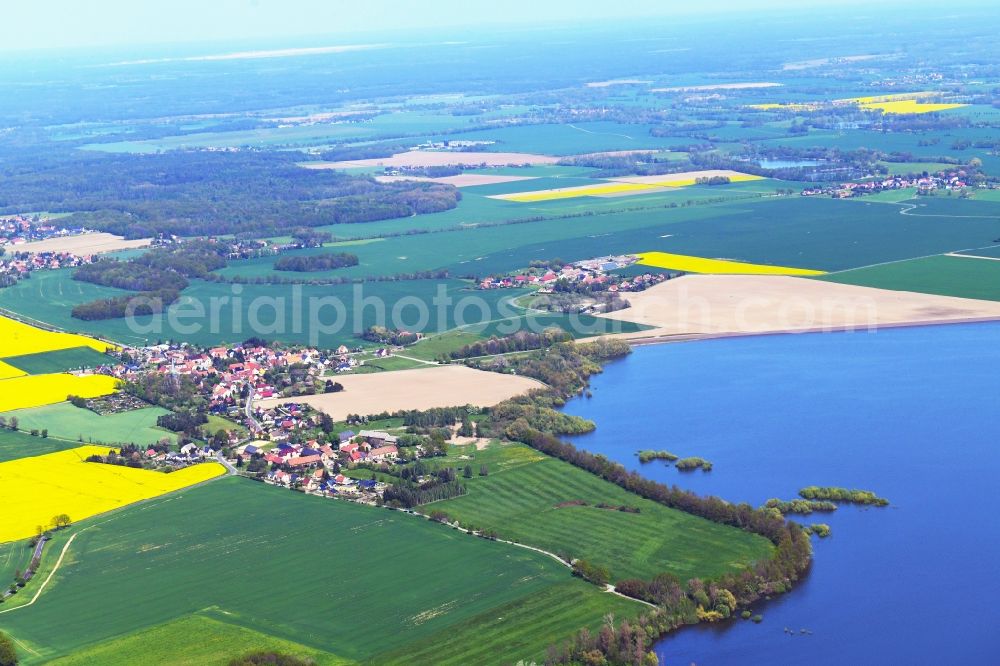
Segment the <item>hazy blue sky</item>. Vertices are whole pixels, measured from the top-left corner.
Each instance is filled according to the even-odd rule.
[[[299,36],[348,35],[352,32],[407,29],[416,31],[429,28],[518,23],[522,24],[620,19],[700,13],[719,13],[742,9],[784,8],[823,5],[865,4],[866,0],[840,0],[834,3],[793,0],[709,0],[705,2],[682,0],[502,0],[483,2],[476,0],[34,0],[5,0],[0,8],[0,19],[4,26],[0,50],[23,49],[270,38],[279,39]],[[316,45],[330,44],[321,39]]]

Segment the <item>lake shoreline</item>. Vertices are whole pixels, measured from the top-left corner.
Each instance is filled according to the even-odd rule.
[[[968,532],[950,521],[955,512],[976,507],[973,522],[987,521],[998,501],[987,493],[997,469],[996,424],[992,419],[999,322],[973,320],[966,326],[888,325],[881,335],[772,337],[768,334],[735,336],[708,346],[664,344],[677,338],[653,338],[592,379],[592,395],[569,400],[564,412],[599,424],[594,432],[568,438],[574,445],[617,462],[649,479],[756,507],[771,497],[791,496],[805,484],[871,488],[892,499],[895,509],[883,511],[843,508],[822,519],[833,528],[834,539],[814,540],[814,564],[789,593],[753,603],[750,611],[765,616],[761,625],[740,621],[698,624],[660,637],[654,649],[663,663],[767,664],[779,649],[789,662],[808,661],[819,664],[869,663],[873,654],[895,655],[912,663],[930,663],[926,655],[959,655],[971,663],[983,663],[993,637],[983,626],[954,617],[892,613],[899,603],[925,609],[928,597],[956,603],[974,591],[994,565],[991,555],[1000,541],[998,530]],[[668,465],[639,466],[633,442],[682,454],[695,453],[717,464],[711,474],[683,475]],[[962,441],[963,457],[944,494],[929,495],[924,489],[940,484],[941,441]],[[956,563],[975,574],[957,582],[950,575]],[[864,590],[886,589],[884,596],[864,596]],[[930,524],[942,538],[927,539]],[[643,412],[656,414],[656,418],[636,419]],[[924,587],[914,593],[915,579]],[[947,631],[934,630],[943,621]]]
[[[809,328],[739,332],[661,334],[633,337],[624,337],[631,334],[613,334],[605,337],[623,340],[633,347],[690,342],[718,339],[763,337],[767,336],[824,333],[876,333],[881,329],[917,328],[933,326],[990,323],[1000,322],[1000,317],[971,317],[969,318],[942,320],[924,320],[908,322],[893,322],[872,326],[815,327]]]

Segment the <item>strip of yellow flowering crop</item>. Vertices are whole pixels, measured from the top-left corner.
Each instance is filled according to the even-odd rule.
[[[0,356],[8,357],[86,346],[102,353],[115,346],[89,337],[67,333],[47,331],[0,315]]]
[[[217,463],[202,463],[167,474],[160,472],[84,461],[92,454],[107,454],[108,447],[86,446],[55,453],[0,463],[0,501],[4,518],[0,522],[0,543],[34,536],[39,525],[47,530],[55,516],[65,513],[74,522],[114,509],[181,489],[225,474],[225,468]]]
[[[748,263],[658,252],[637,253],[639,264],[648,266],[693,273],[718,274],[745,274],[768,275],[807,276],[823,274],[825,272],[816,270]]]
[[[65,401],[71,395],[87,398],[92,398],[111,394],[117,391],[119,380],[105,375],[75,375],[58,373],[41,375],[24,375],[0,380],[0,412],[31,407],[36,407]]]

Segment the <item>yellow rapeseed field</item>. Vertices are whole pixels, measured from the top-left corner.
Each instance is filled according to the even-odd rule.
[[[823,274],[824,271],[740,262],[658,252],[647,252],[638,254],[639,264],[648,266],[693,273],[718,274],[741,274],[806,276]]]
[[[3,518],[0,522],[0,543],[34,536],[38,526],[47,528],[55,515],[66,514],[75,522],[114,509],[181,489],[224,474],[226,469],[218,463],[203,463],[167,474],[160,472],[96,463],[87,463],[84,459],[93,454],[107,454],[108,447],[85,446],[55,453],[0,463],[0,504],[3,508]]]
[[[21,376],[25,374],[24,372],[10,365],[0,361],[0,380]]]
[[[48,331],[37,328],[6,317],[0,316],[0,356],[7,357],[87,346],[102,353],[115,346],[88,337],[74,334]]]
[[[31,407],[36,407],[65,401],[69,395],[91,398],[110,394],[116,391],[119,383],[117,379],[104,375],[74,375],[59,373],[40,375],[22,375],[0,380],[0,412]]]
[[[932,97],[938,94],[930,91],[909,93],[901,93],[840,99],[827,102],[822,101],[798,103],[771,103],[750,105],[751,108],[764,110],[779,109],[798,111],[816,111],[825,107],[843,105],[856,105],[863,109],[873,110],[877,109],[887,114],[918,114],[949,110],[966,106],[960,103],[921,103],[921,99]]]
[[[555,200],[569,198],[606,195],[653,189],[654,185],[622,183],[608,183],[599,185],[590,185],[533,192],[526,192],[507,195],[500,195],[496,198],[519,202],[531,202]]]
[[[604,181],[599,184],[500,195],[496,195],[492,198],[518,202],[534,202],[591,196],[625,195],[646,193],[657,188],[674,188],[691,186],[697,184],[697,176],[681,178],[673,178],[669,175],[664,175],[662,179],[651,179],[647,181],[638,182]],[[732,173],[727,176],[731,182],[741,182],[761,179],[763,177],[755,175]]]
[[[866,109],[878,109],[887,114],[920,114],[953,109],[965,106],[965,104],[951,103],[921,103],[916,100],[902,100],[898,101],[876,101],[859,103],[860,107]]]

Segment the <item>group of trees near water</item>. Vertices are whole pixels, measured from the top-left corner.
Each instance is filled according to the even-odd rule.
[[[656,460],[663,460],[670,462],[677,460],[679,456],[664,450],[643,450],[638,452],[639,461],[644,464]]]
[[[274,269],[279,271],[308,272],[331,270],[344,267],[357,266],[359,262],[357,255],[346,253],[325,253],[313,255],[286,255],[277,259],[274,264]]]
[[[260,237],[281,234],[291,228],[365,222],[454,209],[461,196],[457,189],[445,184],[411,181],[380,183],[369,177],[305,169],[296,164],[302,157],[291,151],[240,150],[231,152],[175,151],[153,155],[49,155],[44,168],[13,170],[0,179],[0,213],[34,210],[75,213],[69,222],[133,238],[149,237],[160,233],[190,236],[244,232]]]
[[[890,503],[887,499],[877,496],[873,491],[842,488],[838,487],[828,487],[808,486],[799,491],[800,497],[809,500],[820,500],[878,506],[886,506]]]
[[[704,471],[711,471],[712,467],[712,463],[711,462],[699,457],[687,457],[681,459],[676,462],[676,469],[683,471],[689,471],[701,468]]]
[[[783,501],[776,498],[771,498],[765,502],[764,507],[770,509],[774,509],[783,514],[793,514],[808,515],[814,512],[831,512],[837,510],[837,505],[830,501],[809,500],[803,499],[796,499],[788,501]]]

